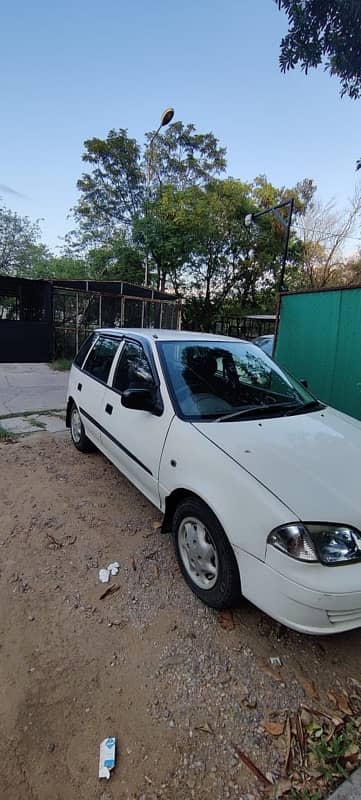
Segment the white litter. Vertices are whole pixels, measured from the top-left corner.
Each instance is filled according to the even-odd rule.
[[[282,666],[282,662],[280,658],[278,656],[276,657],[270,657],[270,659],[269,659],[272,666],[277,666],[281,667]]]
[[[110,571],[107,569],[100,569],[99,572],[99,579],[102,583],[106,583],[109,581],[110,575]]]
[[[112,576],[116,576],[118,574],[120,567],[120,566],[119,562],[115,561],[108,565],[107,569],[110,573]]]
[[[114,768],[115,764],[115,755],[116,741],[115,737],[108,737],[101,742],[100,747],[99,767],[98,778],[105,778],[109,780],[110,776],[110,771]]]

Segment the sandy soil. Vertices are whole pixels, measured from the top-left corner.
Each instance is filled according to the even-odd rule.
[[[235,756],[234,742],[276,779],[282,774],[285,743],[264,733],[263,720],[278,719],[304,699],[303,679],[314,679],[321,693],[361,674],[361,632],[320,639],[300,636],[284,629],[245,602],[234,614],[234,628],[225,630],[216,614],[200,604],[185,585],[176,566],[171,540],[155,528],[160,514],[98,453],[84,456],[75,450],[67,434],[37,433],[19,441],[0,444],[0,727],[0,795],[7,800],[154,800],[159,797],[168,800],[258,798],[260,785]],[[97,780],[99,742],[109,734],[118,737],[117,765],[109,782]],[[120,589],[100,600],[104,586],[98,581],[98,569],[115,560],[121,563],[119,574],[112,582]],[[282,659],[282,668],[271,668],[269,658],[276,655]]]

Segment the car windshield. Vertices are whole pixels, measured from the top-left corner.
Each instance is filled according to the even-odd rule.
[[[258,347],[248,342],[197,340],[199,341],[180,341],[158,342],[158,347],[168,386],[178,414],[185,419],[222,421],[268,416],[307,412],[321,406],[309,392],[297,381],[286,374]]]

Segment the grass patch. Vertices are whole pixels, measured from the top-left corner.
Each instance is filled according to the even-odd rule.
[[[46,429],[46,424],[41,421],[36,419],[30,418],[29,420],[29,424],[34,427],[37,428],[42,429],[42,430]]]
[[[71,367],[72,363],[72,359],[61,358],[49,363],[50,368],[56,371],[69,371]]]
[[[12,433],[8,431],[0,425],[0,442],[14,441],[16,437]]]
[[[31,411],[15,412],[7,413],[9,414],[0,415],[0,421],[3,420],[21,417],[27,417],[35,415],[38,416],[46,416],[55,414],[56,415],[64,415],[65,411],[64,409],[54,409],[36,410],[36,409]]]

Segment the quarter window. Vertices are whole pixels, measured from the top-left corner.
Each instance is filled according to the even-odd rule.
[[[154,386],[154,380],[150,365],[142,346],[135,342],[126,342],[120,355],[118,366],[115,375],[112,387],[122,392],[128,389],[143,388],[150,388]]]
[[[115,354],[117,352],[119,345],[119,341],[110,338],[100,337],[96,342],[93,348],[90,352],[87,358],[84,366],[84,370],[99,380],[105,383],[107,382]]]
[[[96,335],[92,334],[84,341],[79,350],[74,360],[75,365],[81,368],[88,353],[93,343],[95,336]]]

